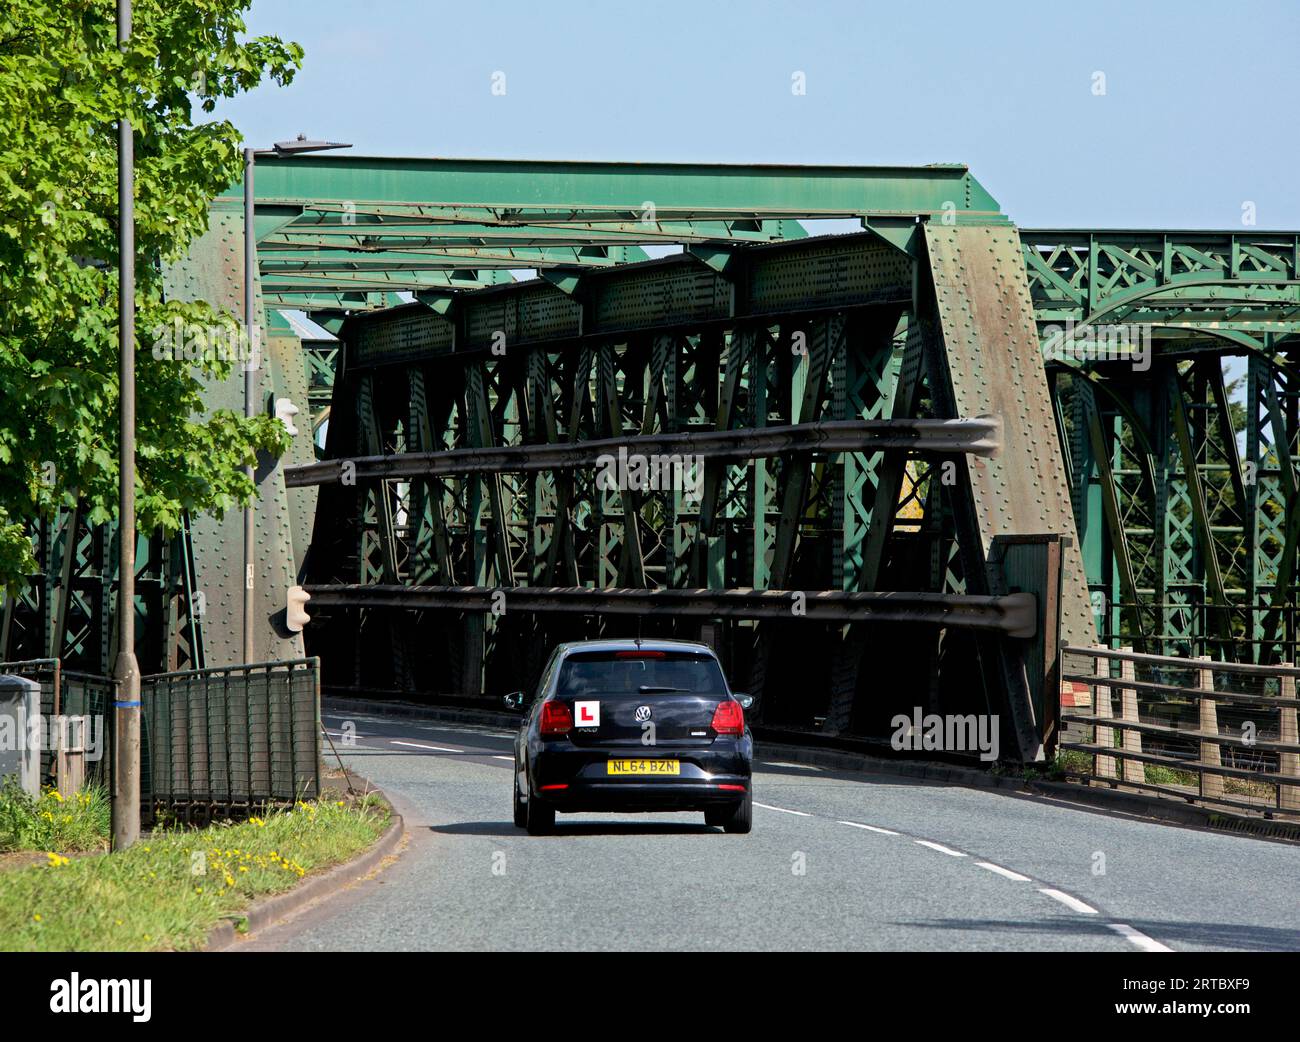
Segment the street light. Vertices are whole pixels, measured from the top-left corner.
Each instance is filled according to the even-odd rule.
[[[135,403],[135,299],[134,173],[133,128],[125,112],[118,121],[119,289],[119,514],[118,651],[113,670],[117,684],[113,708],[111,830],[113,850],[129,848],[138,839],[140,826],[140,678],[135,649]],[[131,0],[117,0],[117,44],[125,51],[132,32]]]
[[[254,175],[256,158],[273,156],[288,157],[304,153],[351,147],[350,144],[310,140],[301,134],[294,140],[275,143],[271,149],[244,148],[244,312],[246,333],[249,339],[249,356],[245,363],[244,378],[244,416],[251,419],[256,413],[256,372],[259,361],[260,342],[256,344],[255,298],[256,250]],[[243,514],[243,555],[244,590],[242,610],[243,648],[243,662],[253,662],[254,647],[254,501],[250,501]],[[254,479],[254,468],[250,466],[244,470],[251,483]]]

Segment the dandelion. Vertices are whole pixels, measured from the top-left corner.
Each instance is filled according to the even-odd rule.
[[[71,859],[54,852],[48,852],[47,855],[49,867],[54,868],[68,864]]]
[[[33,914],[33,920],[38,923],[43,921],[42,917],[39,913]]]

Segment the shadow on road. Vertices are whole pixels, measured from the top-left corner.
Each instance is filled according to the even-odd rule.
[[[1130,918],[1122,920],[1163,943],[1175,946],[1181,944],[1192,945],[1222,951],[1300,951],[1300,935],[1297,931],[1262,926],[1222,923],[1149,921]],[[1060,917],[1047,920],[1022,921],[1004,920],[938,919],[906,921],[895,921],[895,925],[968,931],[1022,932],[1046,934],[1055,933],[1082,935],[1089,934],[1112,939],[1116,936],[1102,920],[1086,917]]]
[[[635,821],[581,822],[567,823],[560,819],[556,826],[554,836],[628,835],[720,834],[722,829],[698,823],[651,821],[639,822]],[[526,837],[528,833],[509,822],[459,822],[440,826],[427,826],[430,832],[451,835],[509,836]]]

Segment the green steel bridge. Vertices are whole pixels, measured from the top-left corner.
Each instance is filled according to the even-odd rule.
[[[429,160],[308,155],[258,160],[256,183],[258,321],[265,325],[258,390],[269,408],[285,396],[311,412],[288,454],[258,467],[257,660],[321,656],[326,690],[413,699],[474,699],[531,683],[553,641],[602,633],[674,634],[713,642],[737,683],[762,696],[764,723],[841,735],[879,735],[892,714],[915,706],[1001,713],[1011,750],[1032,761],[1056,740],[1060,642],[1259,663],[1295,660],[1300,511],[1294,456],[1300,399],[1294,355],[1300,311],[1300,232],[1021,229],[965,166],[819,167]],[[241,658],[240,519],[190,518],[180,533],[142,535],[137,560],[139,654],[144,672],[233,664]],[[25,595],[3,604],[0,660],[53,657],[90,672],[107,672],[114,656],[115,532],[71,510],[33,531],[42,568]],[[168,278],[175,297],[209,300],[242,320],[243,218],[239,185],[212,204],[210,229]],[[698,459],[693,488],[600,481],[601,462],[621,450],[645,457]],[[313,594],[305,640],[271,624],[295,582]],[[208,390],[212,407],[242,407],[242,373]],[[338,339],[304,339],[284,310],[303,310]],[[818,236],[816,222],[848,218],[860,231]]]

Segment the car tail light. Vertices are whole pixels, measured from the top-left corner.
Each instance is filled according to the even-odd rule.
[[[745,792],[745,786],[741,784],[733,784],[723,783],[718,785],[718,789],[726,791],[734,791]]]
[[[712,729],[718,734],[742,735],[744,731],[743,711],[739,703],[732,700],[728,700],[719,703],[715,711],[711,724]]]
[[[543,704],[540,722],[540,733],[544,735],[549,734],[566,734],[573,728],[572,714],[568,705],[562,702],[548,701]]]
[[[622,651],[615,654],[616,659],[661,659],[666,658],[666,653],[661,651]]]

